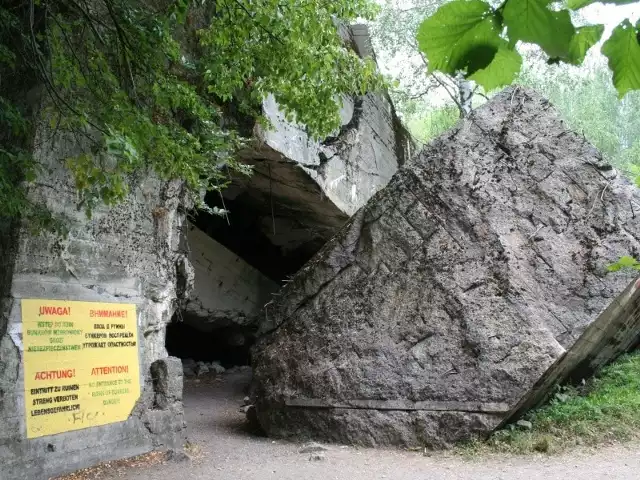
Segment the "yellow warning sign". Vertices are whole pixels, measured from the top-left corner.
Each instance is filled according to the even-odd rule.
[[[25,395],[25,405],[27,437],[32,438],[107,424],[127,420],[140,394],[137,318],[135,304],[125,304],[29,299],[23,299],[21,303],[24,353]]]

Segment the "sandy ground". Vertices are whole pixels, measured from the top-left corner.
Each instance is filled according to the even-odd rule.
[[[192,460],[141,463],[133,466],[110,465],[80,477],[85,479],[166,480],[372,480],[380,479],[399,480],[453,480],[482,479],[500,480],[605,479],[640,479],[640,445],[607,447],[597,450],[578,450],[561,456],[489,457],[467,459],[452,454],[440,453],[425,456],[421,453],[331,446],[324,452],[325,460],[310,460],[310,454],[299,453],[300,445],[253,436],[246,430],[243,414],[238,412],[244,396],[243,390],[248,380],[246,373],[226,374],[216,380],[188,381],[185,387],[185,407],[190,441],[194,444]]]

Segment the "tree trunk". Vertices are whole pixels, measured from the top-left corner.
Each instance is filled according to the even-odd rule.
[[[473,94],[471,82],[465,79],[463,75],[460,73],[455,76],[455,82],[458,89],[458,98],[460,114],[460,118],[465,118],[471,113],[472,109],[472,100]]]

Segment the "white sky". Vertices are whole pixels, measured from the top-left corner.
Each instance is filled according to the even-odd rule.
[[[599,3],[586,7],[579,11],[582,15],[589,23],[594,24],[602,23],[605,24],[605,32],[603,37],[607,38],[615,27],[627,17],[634,25],[640,17],[640,4],[619,6],[611,5],[606,5]]]

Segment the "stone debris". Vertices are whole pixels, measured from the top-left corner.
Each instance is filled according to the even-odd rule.
[[[175,463],[190,462],[193,460],[191,456],[185,452],[181,450],[169,450],[167,453],[167,460]]]
[[[314,453],[323,452],[328,450],[327,448],[320,444],[315,442],[311,442],[303,446],[299,451],[301,453]]]
[[[195,372],[197,377],[201,376],[209,373],[209,365],[204,362],[200,361],[196,363]]]
[[[544,374],[635,278],[633,272],[608,273],[607,267],[621,256],[640,253],[640,194],[583,137],[568,130],[545,99],[526,89],[507,89],[426,148],[397,174],[290,280],[266,311],[253,352],[253,396],[260,425],[270,436],[313,439],[347,444],[443,447],[460,440],[488,434],[506,420]]]
[[[251,370],[251,366],[247,365],[237,365],[227,369],[225,373],[228,374],[250,374],[252,369]]]
[[[188,358],[186,359],[182,359],[183,373],[184,377],[188,378],[195,377],[196,375],[195,370],[197,363],[192,359]]]
[[[516,422],[516,426],[517,426],[523,429],[529,430],[533,428],[533,426],[531,422],[526,420],[521,419]]]
[[[221,365],[219,361],[206,362],[202,361],[198,361],[188,358],[182,360],[183,376],[189,378],[198,377],[212,373],[219,375],[225,373],[226,369]]]
[[[215,361],[209,364],[209,366],[210,370],[211,370],[217,374],[221,374],[225,373],[226,370],[219,362]]]
[[[244,405],[240,407],[239,412],[245,414],[243,415],[247,416],[249,411],[255,407],[252,405]]]
[[[325,454],[321,453],[312,453],[309,458],[309,461],[325,461],[326,459],[326,458]]]

